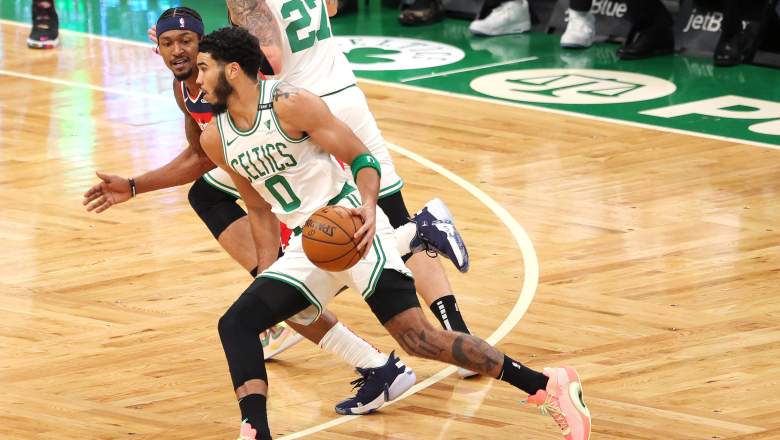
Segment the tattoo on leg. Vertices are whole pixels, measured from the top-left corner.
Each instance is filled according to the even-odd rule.
[[[482,340],[473,336],[464,334],[459,334],[454,340],[452,346],[452,355],[454,360],[462,367],[485,374],[490,374],[495,367],[503,361],[503,355],[494,348]]]
[[[413,355],[437,360],[443,351],[443,349],[435,345],[429,340],[430,338],[424,329],[420,329],[417,333],[413,330],[407,330],[401,334],[401,340],[407,352]]]

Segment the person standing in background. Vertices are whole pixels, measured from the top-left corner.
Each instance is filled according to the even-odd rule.
[[[32,27],[31,32],[27,40],[27,44],[29,48],[38,49],[53,49],[59,45],[59,24],[58,17],[53,0],[32,0]]]

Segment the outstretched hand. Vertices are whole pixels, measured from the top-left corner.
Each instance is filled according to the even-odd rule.
[[[102,180],[84,193],[82,204],[86,206],[87,211],[94,211],[99,213],[104,211],[113,205],[127,201],[132,197],[132,193],[128,179],[118,176],[105,174],[97,171],[96,175]]]
[[[365,258],[372,245],[372,242],[376,232],[376,204],[364,204],[358,208],[351,208],[351,214],[360,217],[363,221],[363,226],[357,230],[353,238],[358,242],[357,249],[361,256],[361,258]]]

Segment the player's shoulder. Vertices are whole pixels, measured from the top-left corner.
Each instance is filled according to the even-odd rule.
[[[274,110],[278,113],[293,112],[308,108],[315,102],[319,100],[317,96],[306,90],[293,85],[285,81],[280,81],[272,85],[271,96]]]
[[[221,145],[221,136],[218,128],[216,122],[216,118],[207,124],[207,125],[202,131],[200,137],[201,144],[203,148],[219,148]]]

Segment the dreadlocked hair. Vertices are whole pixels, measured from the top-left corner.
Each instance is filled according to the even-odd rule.
[[[244,73],[251,78],[256,78],[258,71],[265,60],[265,56],[260,49],[258,39],[248,32],[246,29],[238,27],[224,27],[204,36],[199,45],[199,52],[210,54],[214,60],[223,63],[230,63],[234,62],[238,63]]]

